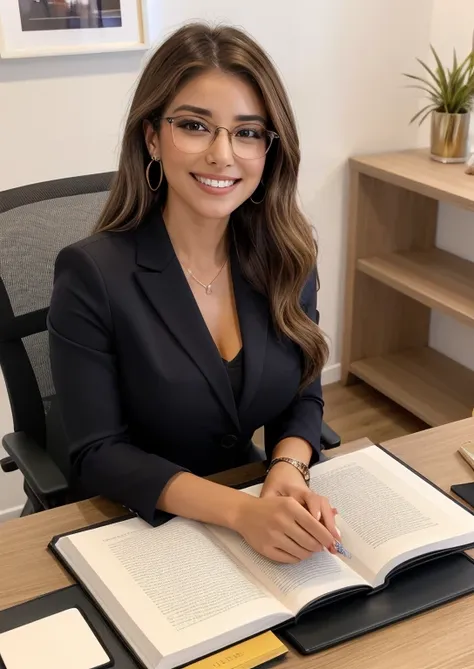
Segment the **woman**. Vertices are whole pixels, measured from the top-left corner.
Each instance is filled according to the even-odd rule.
[[[63,250],[58,256],[49,322],[53,376],[69,444],[72,484],[84,495],[101,494],[130,507],[151,523],[156,509],[237,530],[260,553],[278,562],[298,562],[324,547],[333,552],[338,533],[329,501],[308,490],[307,464],[318,460],[323,403],[319,376],[328,349],[316,322],[316,250],[310,227],[298,209],[296,197],[299,151],[294,119],[280,79],[265,53],[245,34],[231,27],[210,28],[198,23],[179,29],[153,55],[138,84],[126,126],[118,173],[94,235]],[[260,499],[211,482],[201,477],[247,462],[252,456],[252,434],[264,424],[267,455],[271,462]]]

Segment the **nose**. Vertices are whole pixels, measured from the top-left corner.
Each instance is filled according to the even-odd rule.
[[[222,167],[233,165],[234,161],[234,157],[232,148],[230,134],[225,128],[218,128],[216,132],[216,136],[209,149],[206,157],[208,164],[213,164]]]

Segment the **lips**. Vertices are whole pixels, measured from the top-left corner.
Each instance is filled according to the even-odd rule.
[[[224,189],[229,188],[233,186],[242,179],[230,179],[232,178],[225,179],[221,179],[205,177],[200,175],[192,174],[193,178],[200,183],[208,187],[218,189]]]

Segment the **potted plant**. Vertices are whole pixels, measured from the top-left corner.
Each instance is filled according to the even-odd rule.
[[[431,45],[431,49],[437,66],[433,70],[421,60],[417,59],[428,75],[424,77],[411,74],[403,74],[417,83],[409,87],[421,89],[428,97],[429,103],[414,115],[410,123],[419,119],[420,126],[427,118],[431,115],[431,158],[444,163],[455,163],[467,161],[469,149],[468,145],[470,116],[474,95],[474,53],[470,53],[460,64],[454,50],[452,69],[445,68],[442,63],[435,49]]]

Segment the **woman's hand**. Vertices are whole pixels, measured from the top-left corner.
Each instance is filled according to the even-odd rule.
[[[332,507],[328,499],[315,493],[308,487],[301,474],[293,465],[285,462],[279,462],[274,465],[268,474],[262,489],[261,496],[263,498],[274,496],[292,497],[294,499],[306,508],[316,520],[321,522],[329,531],[335,540],[340,540],[340,534],[335,523],[335,517],[337,510]]]
[[[334,546],[335,538],[324,525],[320,522],[294,497],[268,493],[258,498],[249,495],[243,500],[233,528],[258,552],[268,558],[278,562],[289,563],[297,563],[326,548],[332,552],[336,552]]]

